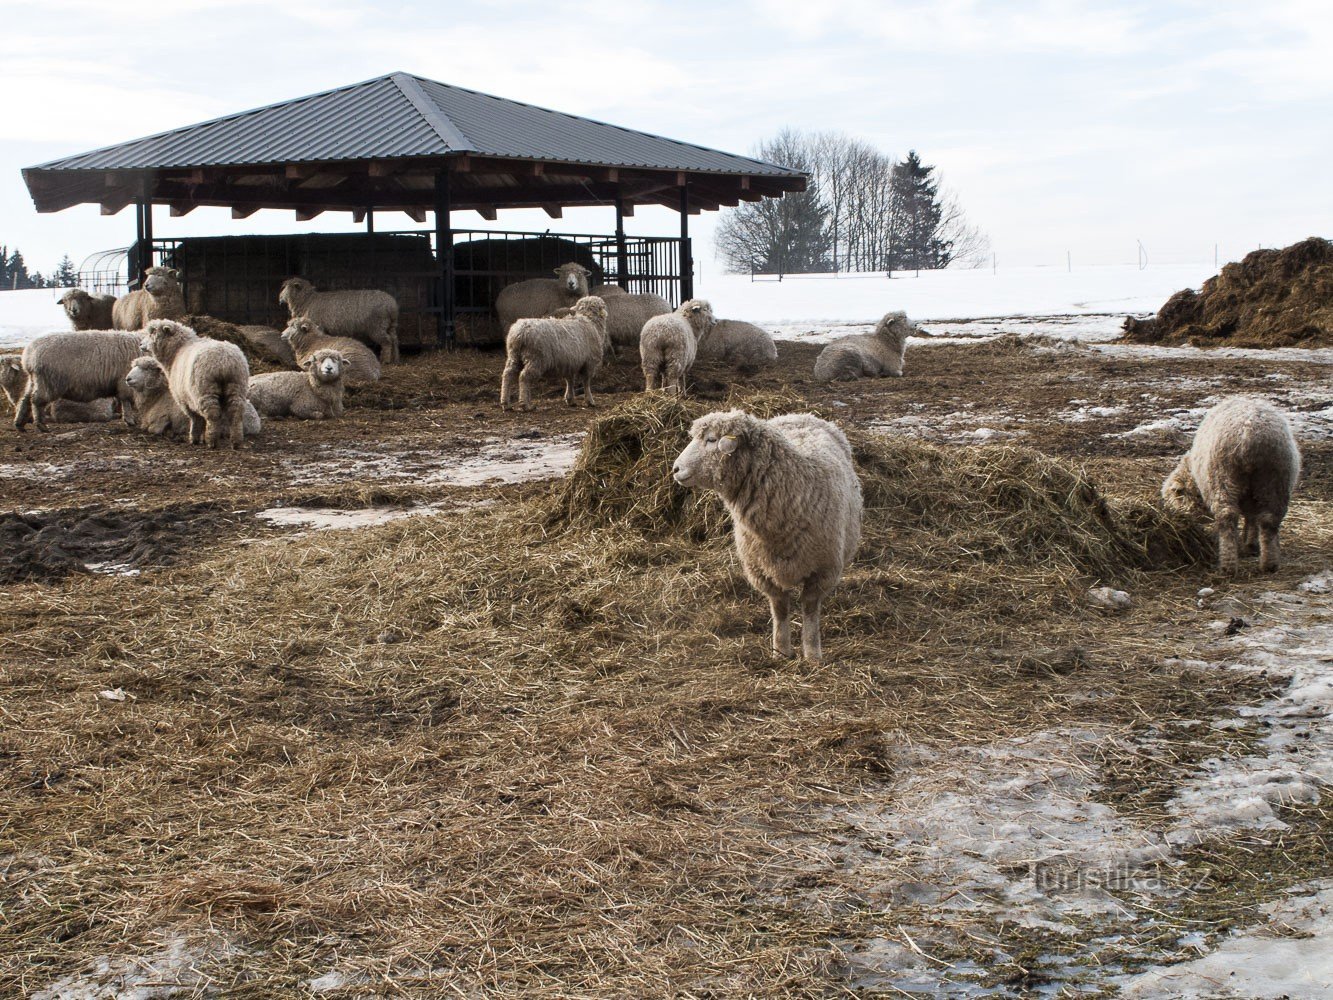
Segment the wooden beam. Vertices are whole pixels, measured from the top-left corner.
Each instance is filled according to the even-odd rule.
[[[687,183],[688,178],[686,172],[677,172],[676,175],[675,185],[678,187],[684,187]]]
[[[634,203],[627,199],[623,203],[623,208],[622,213],[624,217],[634,217]]]
[[[309,178],[318,172],[318,168],[312,165],[304,164],[289,164],[285,166],[284,173],[285,178],[292,180],[301,180]]]
[[[231,218],[234,220],[241,220],[249,217],[259,210],[257,206],[241,206],[231,208]]]
[[[426,213],[425,209],[413,208],[408,208],[403,211],[412,219],[419,224],[424,224],[426,217]]]
[[[194,210],[197,206],[191,203],[171,203],[169,214],[172,218],[184,217]]]
[[[452,162],[452,168],[455,173],[469,173],[472,169],[472,158],[467,153],[456,158]]]
[[[399,171],[393,164],[377,161],[369,163],[368,171],[369,177],[388,177]]]
[[[531,165],[530,172],[532,176],[537,177],[543,176],[545,172],[545,164],[541,162],[533,162]]]
[[[114,216],[124,209],[130,202],[125,202],[111,203],[103,202],[100,206],[100,214],[103,216]]]
[[[366,214],[366,209],[354,209],[352,212],[352,217],[354,224],[360,224],[365,220]]]
[[[480,206],[474,210],[485,220],[494,222],[497,218],[497,211],[494,207]]]
[[[300,222],[306,222],[312,220],[324,212],[324,207],[313,206],[315,207],[299,208],[295,210],[295,221]]]
[[[205,175],[203,170],[198,169],[190,171],[186,176],[187,183],[198,185],[205,183]]]
[[[560,219],[563,215],[563,211],[561,206],[552,204],[543,204],[542,208],[552,219]]]

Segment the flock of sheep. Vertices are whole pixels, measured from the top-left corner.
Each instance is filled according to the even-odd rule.
[[[398,360],[397,305],[391,296],[376,290],[321,292],[301,277],[287,280],[279,296],[291,317],[282,335],[300,370],[250,376],[245,354],[234,344],[205,337],[181,322],[186,307],[176,271],[150,267],[142,288],[118,299],[72,290],[61,300],[75,329],[34,339],[20,356],[0,357],[0,386],[15,406],[17,430],[31,422],[44,431],[47,412],[69,419],[110,419],[114,400],[128,423],[150,434],[175,435],[215,448],[224,438],[234,448],[270,417],[333,418],[343,413],[344,385],[375,381],[383,365]],[[671,473],[680,486],[717,491],[731,514],[737,551],[746,577],[771,602],[773,651],[792,656],[789,593],[800,589],[803,656],[821,659],[820,609],[858,549],[863,501],[850,445],[838,426],[807,413],[763,420],[736,409],[699,418]],[[777,349],[769,333],[747,322],[715,319],[710,303],[692,298],[673,311],[664,299],[604,285],[590,290],[587,269],[572,263],[556,268],[556,278],[522,281],[501,290],[495,307],[507,333],[500,405],[532,409],[532,384],[543,377],[565,380],[565,401],[573,406],[578,392],[593,406],[593,381],[607,353],[637,345],[646,389],[683,394],[689,369],[700,356],[749,367],[776,362]],[[1278,534],[1300,472],[1300,452],[1284,414],[1262,398],[1239,396],[1223,400],[1206,415],[1189,449],[1161,488],[1165,503],[1175,510],[1204,512],[1214,518],[1221,570],[1234,574],[1240,552],[1257,547],[1261,570],[1272,572],[1280,565]],[[890,312],[870,335],[845,337],[826,346],[815,361],[814,376],[823,381],[902,375],[906,342],[915,328],[902,312]],[[74,408],[105,406],[105,416]]]

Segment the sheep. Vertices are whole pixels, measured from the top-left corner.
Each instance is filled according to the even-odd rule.
[[[685,390],[685,379],[696,358],[698,336],[713,323],[711,306],[706,300],[692,299],[683,303],[675,312],[649,319],[644,325],[640,341],[641,364],[645,380],[645,391],[651,391],[660,383],[662,389],[670,394],[683,395]]]
[[[576,302],[569,317],[522,318],[511,324],[506,339],[506,361],[501,384],[500,403],[502,409],[508,409],[512,400],[515,377],[518,383],[518,407],[532,411],[531,382],[543,376],[554,376],[565,381],[565,402],[574,406],[577,381],[582,380],[586,406],[595,407],[591,382],[599,369],[609,345],[607,330],[607,309],[602,299],[586,295]]]
[[[62,400],[53,401],[47,405],[47,418],[53,422],[68,423],[101,422],[109,421],[115,417],[113,400],[104,398],[85,403]],[[28,379],[22,367],[20,354],[0,356],[0,389],[13,407],[17,408]]]
[[[114,328],[113,313],[116,297],[108,294],[91,294],[81,288],[71,288],[64,293],[58,301],[68,316],[74,330],[110,329]]]
[[[671,475],[679,485],[692,489],[712,489],[721,495],[734,525],[736,548],[747,580],[767,597],[771,606],[773,651],[784,657],[792,656],[789,591],[801,587],[802,651],[807,660],[822,659],[820,616],[823,599],[837,585],[860,543],[863,498],[849,443],[840,428],[807,412],[762,420],[740,410],[709,413],[692,423],[690,443],[676,459]]]
[[[16,407],[14,427],[21,432],[30,421],[41,433],[47,430],[44,417],[49,403],[60,400],[88,403],[111,396],[120,404],[123,418],[128,425],[133,421],[133,396],[123,382],[123,376],[139,353],[138,334],[118,331],[65,331],[38,336],[23,349],[20,365],[26,376],[26,384]]]
[[[156,358],[146,355],[136,359],[125,379],[133,394],[136,413],[135,426],[149,434],[177,438],[186,437],[189,427],[189,417],[170,395],[166,373]],[[258,435],[263,425],[254,406],[247,400],[244,407],[243,432],[246,437]]]
[[[880,319],[873,334],[848,336],[831,342],[818,355],[814,368],[814,379],[821,381],[848,381],[866,377],[900,377],[903,373],[905,349],[908,337],[917,329],[902,311],[893,311],[886,314]]]
[[[336,350],[322,349],[310,355],[301,366],[303,372],[282,372],[251,376],[250,381],[250,400],[265,418],[292,416],[299,419],[323,419],[343,416],[344,374],[347,363],[342,354]]]
[[[672,312],[671,306],[663,297],[653,294],[630,294],[617,285],[598,285],[591,290],[591,294],[601,297],[605,300],[608,314],[608,336],[613,346],[638,347],[643,326],[650,318]]]
[[[175,269],[157,266],[148,268],[141,288],[117,299],[113,307],[113,328],[121,330],[140,330],[145,328],[149,321],[157,319],[180,320],[186,315],[186,307],[182,288],[179,282],[180,272]]]
[[[740,320],[714,320],[700,335],[698,347],[698,359],[718,361],[738,367],[757,367],[776,363],[778,356],[777,348],[770,333],[757,326]]]
[[[1300,473],[1301,455],[1285,415],[1265,399],[1237,395],[1222,400],[1205,415],[1189,449],[1163,484],[1162,495],[1168,508],[1182,512],[1207,512],[1213,516],[1218,536],[1219,567],[1222,572],[1235,575],[1238,564],[1238,531],[1241,515],[1245,518],[1243,546],[1252,552],[1257,540],[1260,570],[1273,573],[1280,567],[1279,529]]]
[[[498,295],[495,305],[501,328],[507,332],[517,319],[546,317],[562,307],[571,307],[580,299],[589,296],[588,269],[579,264],[570,262],[562,265],[554,270],[556,279],[532,279],[505,286]]]
[[[315,321],[304,316],[290,321],[280,338],[289,345],[299,367],[319,350],[336,350],[343,355],[345,362],[345,377],[348,385],[356,386],[368,384],[380,379],[382,371],[381,364],[375,353],[358,340],[347,337],[331,336]]]
[[[231,448],[239,448],[243,440],[244,404],[248,398],[249,368],[244,354],[237,345],[200,336],[191,328],[171,320],[153,320],[146,328],[141,348],[157,359],[166,373],[170,394],[189,419],[189,440],[191,444],[203,443],[210,448],[216,448],[225,430]]]
[[[378,347],[380,365],[400,361],[398,331],[399,306],[395,298],[387,292],[368,289],[317,291],[312,283],[300,277],[293,277],[284,282],[279,295],[279,303],[287,305],[291,319],[305,317],[320,325],[329,336],[352,338]]]

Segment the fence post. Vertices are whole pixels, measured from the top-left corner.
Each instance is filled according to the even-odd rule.
[[[617,283],[622,289],[629,290],[628,258],[624,225],[624,202],[619,191],[619,184],[617,184],[617,195],[615,201],[615,220],[616,228],[615,232],[617,263]]]
[[[437,324],[438,345],[451,349],[454,344],[455,329],[454,302],[454,248],[451,224],[451,180],[448,167],[437,170],[435,182],[435,232],[437,261],[440,273],[439,313]]]
[[[689,234],[688,218],[689,202],[688,181],[679,186],[680,238],[680,290],[682,302],[693,298],[693,265]]]

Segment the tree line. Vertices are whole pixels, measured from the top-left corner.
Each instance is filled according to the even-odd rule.
[[[41,288],[74,287],[78,284],[77,270],[68,254],[63,255],[56,269],[50,276],[44,275],[39,271],[30,271],[22,254],[17,248],[11,252],[7,246],[0,244],[0,290],[17,290]]]
[[[942,191],[933,166],[925,164],[915,150],[899,161],[859,139],[837,132],[812,133],[786,130],[754,147],[755,157],[806,172],[810,177],[807,190],[726,210],[714,241],[719,258],[731,272],[794,273],[923,270],[959,265],[979,266],[989,252],[989,240],[968,222],[955,196]]]

